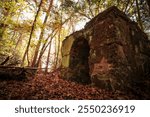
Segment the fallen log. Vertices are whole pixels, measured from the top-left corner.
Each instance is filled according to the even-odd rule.
[[[37,68],[25,67],[18,67],[4,66],[0,66],[0,79],[5,79],[3,80],[7,79],[8,80],[9,79],[10,80],[14,79],[12,80],[20,80],[25,79],[29,77],[33,77],[36,73],[37,72]]]

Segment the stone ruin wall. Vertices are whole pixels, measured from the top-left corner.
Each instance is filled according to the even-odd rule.
[[[63,78],[67,79],[81,83],[91,83],[99,87],[112,90],[116,90],[120,89],[125,90],[132,87],[136,83],[142,82],[143,78],[146,74],[150,73],[150,42],[145,34],[139,28],[136,23],[127,18],[125,14],[117,9],[116,7],[111,7],[94,18],[88,23],[86,25],[84,29],[74,33],[67,37],[64,41],[62,47],[62,66],[65,68],[62,74]],[[72,45],[78,40],[84,40],[84,38],[88,42],[90,50],[89,49],[88,64],[82,64],[76,65],[75,61],[73,66],[72,64],[72,49],[78,45],[74,46]],[[88,71],[90,80],[88,80],[87,75],[82,73],[87,70]],[[89,65],[89,71],[86,69]],[[83,58],[82,56],[78,58]]]

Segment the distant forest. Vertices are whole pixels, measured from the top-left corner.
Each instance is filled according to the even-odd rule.
[[[0,3],[0,65],[17,66],[25,66],[42,68],[46,72],[53,70],[61,66],[61,45],[66,36],[84,27],[85,24],[98,14],[111,6],[116,6],[122,11],[126,13],[128,17],[134,21],[136,21],[142,30],[150,36],[150,0],[1,0]]]

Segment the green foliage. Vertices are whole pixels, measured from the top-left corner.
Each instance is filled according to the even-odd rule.
[[[20,23],[19,23],[17,18],[20,14],[20,10],[25,7],[22,7],[24,2],[23,0],[20,0],[17,2],[14,0],[11,1],[0,1],[1,14],[0,21],[0,26],[1,24],[0,29],[0,55],[2,55],[9,56],[14,54],[15,48],[16,47],[17,39],[14,38],[19,36],[16,35],[18,34],[20,34],[16,31],[21,32]],[[26,27],[28,26],[27,24]],[[18,54],[19,56],[19,51]],[[23,30],[25,30],[24,28]]]
[[[39,38],[39,34],[43,27],[44,29],[44,35],[42,40],[41,41],[42,45],[50,41],[45,40],[53,38],[57,40],[58,40],[58,36],[60,41],[60,42],[65,39],[66,36],[73,32],[76,25],[80,25],[88,21],[101,12],[111,6],[116,6],[121,10],[125,12],[132,20],[137,21],[138,21],[138,17],[136,5],[135,0],[61,0],[54,4],[49,14],[49,16],[45,27],[43,24],[43,20],[49,6],[49,2],[45,1],[47,0],[42,0],[45,2],[43,4],[35,25],[34,32],[33,34],[29,52],[30,56],[32,57],[34,50]],[[17,50],[19,56],[22,56],[22,53],[24,53],[24,48],[26,47],[29,37],[33,24],[33,23],[38,7],[40,1],[37,0],[35,1],[26,2],[25,0],[4,0],[2,1],[4,2],[0,1],[0,54],[4,54],[9,55],[13,54],[14,50]],[[144,0],[141,2],[139,2],[139,6],[142,23],[146,32],[149,32],[150,28],[150,17],[147,4]],[[31,13],[31,16],[27,16],[29,11]],[[57,32],[56,36],[54,32]],[[33,58],[29,58],[30,60]],[[58,44],[55,45],[58,46]],[[21,37],[19,36],[22,35]],[[54,34],[55,36],[53,37]]]

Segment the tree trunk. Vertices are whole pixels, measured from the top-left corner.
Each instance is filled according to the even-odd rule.
[[[46,43],[43,44],[45,45],[43,45],[41,50],[40,51],[39,56],[37,61],[36,66],[38,66],[41,59],[45,51],[48,46],[52,41],[54,37],[57,33],[57,31],[54,33],[54,31],[51,32],[55,34],[52,35],[52,36],[51,35],[51,34],[47,37],[46,42]],[[47,42],[48,41],[49,37],[50,39],[50,40],[51,41]],[[50,35],[51,37],[51,38],[50,37]]]
[[[46,27],[47,19],[48,19],[51,8],[52,8],[53,0],[51,0],[49,7],[47,11],[46,16],[44,20],[44,21],[40,35],[38,43],[35,50],[33,61],[32,60],[32,65],[30,66],[35,67],[36,65],[36,63],[39,51],[43,37],[44,33],[45,25]]]
[[[8,56],[0,65],[3,65],[9,61],[10,57]]]
[[[39,12],[40,12],[43,1],[41,0],[41,3],[40,1],[39,7],[34,20],[31,31],[28,43],[24,54],[23,57],[21,65],[22,67],[24,64],[24,63],[27,53],[28,55],[29,48],[31,41],[34,30],[38,16],[39,16]]]
[[[16,51],[17,48],[22,39],[22,33],[21,33],[15,45],[15,47],[14,51]]]
[[[57,33],[58,33],[58,29],[59,27],[53,30],[51,34],[49,34],[49,36],[47,37],[47,39],[46,39],[46,43],[43,44],[42,49],[40,50],[39,56],[36,63],[35,66],[38,66],[41,60],[42,57],[47,47],[48,47],[49,44],[51,43],[54,37],[56,36]],[[65,23],[70,20],[73,14],[71,14],[71,16],[63,22],[62,22],[61,28]],[[50,41],[48,42],[49,38],[50,38]],[[51,36],[52,33],[53,35]],[[53,33],[54,33],[54,34]]]
[[[45,47],[44,45],[41,50],[37,61],[36,66],[39,66],[39,64],[44,53],[46,49],[51,42],[53,38],[54,37],[52,37],[47,45],[45,43]]]
[[[45,72],[46,74],[48,72],[49,60],[50,62],[49,58],[50,60],[51,48],[51,42],[49,45],[49,49],[47,59],[46,63]]]
[[[149,8],[149,17],[150,15],[150,0],[146,0],[147,4]]]
[[[57,67],[59,58],[60,46],[60,37],[61,29],[60,29],[58,37],[58,46],[55,51],[55,56],[56,54],[55,60],[55,62],[54,69],[58,68]]]
[[[143,29],[144,31],[143,26],[140,13],[139,5],[138,0],[136,0],[136,4],[138,16],[138,22],[140,27],[143,32]]]

